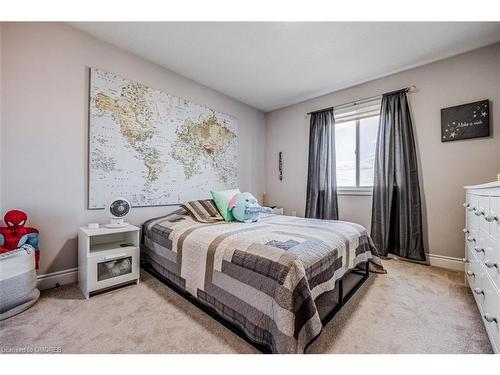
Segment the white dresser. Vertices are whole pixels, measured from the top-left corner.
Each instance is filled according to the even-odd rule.
[[[500,181],[486,184],[466,187],[466,200],[464,204],[466,216],[466,228],[464,229],[466,242],[465,257],[467,278],[480,312],[495,353],[499,353],[500,349]]]

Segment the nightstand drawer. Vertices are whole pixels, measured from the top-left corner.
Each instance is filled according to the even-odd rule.
[[[135,280],[139,278],[139,249],[136,247],[129,247],[122,250],[110,252],[106,251],[95,253],[88,258],[89,286],[89,292],[106,288],[123,283]]]

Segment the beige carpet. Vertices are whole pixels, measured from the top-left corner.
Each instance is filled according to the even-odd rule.
[[[142,273],[140,286],[129,286],[92,297],[89,301],[82,298],[76,284],[43,292],[39,302],[26,312],[0,323],[0,349],[5,352],[13,348],[55,347],[66,353],[256,353],[253,347],[148,274]],[[307,353],[491,353],[491,348],[478,311],[468,290],[465,286],[463,273],[455,272],[395,260],[385,261],[388,275],[372,275],[369,280],[326,327],[319,338],[308,348]]]

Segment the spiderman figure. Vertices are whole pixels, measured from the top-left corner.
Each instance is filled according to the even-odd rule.
[[[25,226],[27,219],[27,214],[19,210],[11,210],[5,214],[4,221],[7,227],[0,227],[0,254],[14,250],[26,244],[32,246],[35,250],[35,254],[36,268],[38,268],[39,258],[39,251],[38,247],[39,243],[38,236],[38,230]]]

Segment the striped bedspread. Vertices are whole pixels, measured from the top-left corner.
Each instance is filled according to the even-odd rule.
[[[322,303],[332,298],[336,280],[360,263],[374,258],[375,252],[371,240],[362,226],[348,222],[307,219],[277,215],[263,215],[257,223],[222,222],[200,223],[194,219],[182,208],[166,216],[149,220],[143,224],[142,254],[158,272],[205,304],[213,308],[225,319],[239,326],[255,342],[268,346],[275,353],[302,353],[306,345],[322,331]]]

